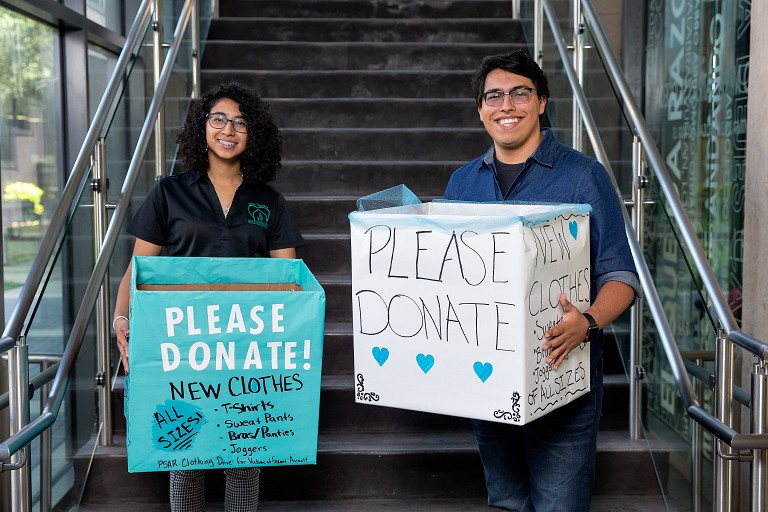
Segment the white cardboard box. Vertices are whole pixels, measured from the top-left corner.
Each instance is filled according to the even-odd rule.
[[[559,297],[562,292],[582,312],[590,305],[589,205],[544,205],[448,202],[437,202],[350,213],[352,256],[352,287],[356,402],[524,425],[590,391],[590,346],[583,342],[556,371],[549,368],[542,350],[543,333],[563,317]]]

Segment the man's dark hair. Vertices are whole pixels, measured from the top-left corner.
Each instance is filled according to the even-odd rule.
[[[549,92],[547,79],[544,73],[535,61],[524,50],[515,50],[508,53],[484,57],[479,67],[475,72],[471,80],[472,87],[477,106],[479,107],[481,103],[485,80],[488,74],[495,69],[500,69],[506,71],[528,78],[533,82],[536,92],[539,97],[549,97]]]
[[[241,114],[247,124],[247,137],[246,148],[241,157],[240,163],[244,181],[256,184],[262,184],[274,180],[281,158],[282,139],[277,127],[273,121],[267,103],[249,87],[241,83],[233,81],[228,83],[223,83],[204,94],[191,108],[184,124],[177,135],[178,152],[177,157],[179,165],[186,171],[207,172],[208,160],[206,137],[207,114],[220,99],[230,99],[238,104]]]

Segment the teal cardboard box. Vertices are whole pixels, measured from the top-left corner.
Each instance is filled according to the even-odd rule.
[[[134,472],[282,465],[315,464],[316,457],[325,307],[325,292],[301,260],[273,258],[220,258],[134,257],[131,284],[129,367],[125,388],[128,470]]]

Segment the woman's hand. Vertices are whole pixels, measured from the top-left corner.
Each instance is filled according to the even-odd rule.
[[[117,316],[113,322],[113,326],[116,334],[118,351],[126,374],[128,373],[129,369],[128,353],[129,331],[129,322],[127,318],[123,316]]]

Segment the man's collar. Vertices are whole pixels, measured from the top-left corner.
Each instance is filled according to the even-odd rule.
[[[557,142],[549,128],[542,128],[541,131],[542,138],[537,148],[530,157],[542,165],[553,169]],[[494,160],[495,152],[493,144],[483,157],[483,162],[494,170],[495,168]]]
[[[495,150],[494,145],[491,145],[491,146],[488,150],[484,156],[483,161],[484,163],[493,169],[495,169],[495,165],[494,160]]]
[[[531,158],[532,158],[542,165],[549,168],[553,168],[555,158],[557,142],[552,132],[549,128],[543,128],[541,131],[542,139],[539,145],[532,155]]]

